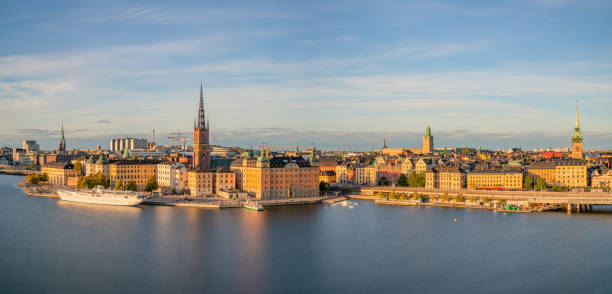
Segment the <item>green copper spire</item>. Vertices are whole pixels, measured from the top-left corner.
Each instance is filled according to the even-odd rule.
[[[124,152],[122,156],[123,159],[128,159],[130,158],[130,154],[128,148],[126,148],[125,147]]]
[[[64,133],[63,125],[63,121],[62,120],[61,133],[59,145],[59,151],[65,151],[65,146],[66,148]]]
[[[578,103],[576,103],[576,114],[575,129],[572,138],[572,142],[575,143],[581,143],[582,141],[582,136],[579,125],[579,118],[578,107]]]
[[[425,137],[432,137],[431,132],[430,126],[428,125],[426,129],[426,132]]]

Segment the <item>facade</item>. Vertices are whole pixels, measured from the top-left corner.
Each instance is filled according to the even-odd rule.
[[[414,169],[418,175],[426,171],[427,169],[435,167],[437,165],[435,161],[431,159],[427,158],[421,158],[416,162],[415,167]]]
[[[125,186],[131,181],[134,181],[138,187],[139,190],[145,190],[146,184],[150,177],[155,177],[156,175],[157,161],[149,160],[120,160],[116,162],[110,163],[109,168],[110,187],[114,187],[120,179]]]
[[[203,89],[201,84],[199,107],[197,119],[194,123],[193,150],[193,169],[200,171],[208,171],[210,168],[210,157],[209,134],[209,124],[205,119],[205,115],[203,97]]]
[[[336,182],[339,183],[347,183],[349,182],[348,175],[349,165],[347,164],[340,164],[335,167]]]
[[[42,167],[41,172],[47,174],[48,178],[48,183],[55,185],[68,185],[70,178],[77,178],[81,175],[80,171],[75,171],[72,163],[66,162],[54,162],[45,165]]]
[[[215,182],[214,189],[215,193],[219,193],[217,192],[223,190],[227,191],[231,191],[235,190],[236,185],[235,180],[235,173],[231,172],[228,168],[228,170],[217,171],[215,174]]]
[[[609,188],[612,187],[612,170],[609,169],[605,172],[599,173],[601,172],[596,171],[591,178],[591,185],[594,187],[599,187],[603,188],[605,187]]]
[[[423,154],[427,154],[432,153],[434,149],[433,142],[433,137],[431,134],[431,130],[429,125],[428,124],[425,135],[423,138],[423,143],[422,152]]]
[[[540,161],[538,162],[533,162],[528,168],[528,174],[534,178],[534,183],[538,178],[542,178],[547,183],[552,184],[556,182],[556,163],[553,161]]]
[[[319,182],[323,182],[331,184],[334,183],[336,183],[336,176],[335,172],[331,171],[321,171],[320,174],[319,178]]]
[[[107,160],[100,156],[95,162],[92,157],[84,162],[83,165],[85,170],[85,174],[86,176],[90,175],[94,175],[98,173],[102,173],[108,180],[110,177],[110,166]]]
[[[214,194],[214,188],[215,172],[211,171],[203,171],[193,170],[188,172],[188,184],[189,190],[191,195],[195,197],[205,197]]]
[[[583,151],[583,140],[579,125],[578,106],[577,104],[576,107],[576,116],[575,127],[574,132],[572,138],[572,147],[571,158],[578,159],[582,159],[584,158]]]
[[[586,161],[580,160],[570,160],[564,160],[557,162],[556,167],[556,180],[555,184],[562,186],[571,187],[588,187],[588,175]]]
[[[230,168],[236,175],[236,187],[240,190],[246,191],[254,198],[260,200],[290,199],[297,198],[317,197],[319,194],[319,168],[311,166],[309,162],[301,157],[279,157],[267,158],[263,152],[258,158],[241,158],[234,161]]]
[[[425,175],[426,181],[425,188],[430,189],[434,189],[439,188],[440,185],[439,180],[439,175],[438,171],[434,168],[430,168],[426,170]]]
[[[518,171],[476,171],[470,172],[467,176],[467,187],[471,189],[475,189],[490,188],[494,189],[498,188],[505,189],[523,189],[523,174]]]
[[[157,164],[156,177],[159,187],[162,192],[169,193],[173,191],[178,193],[186,189],[188,185],[188,181],[187,170],[183,164],[176,162],[167,161]]]
[[[414,165],[411,160],[412,159],[406,158],[402,161],[401,165],[401,169],[403,174],[408,175],[411,173],[414,168]]]
[[[132,151],[134,149],[147,149],[147,140],[138,138],[114,138],[110,140],[110,151],[117,153],[124,153],[124,150]]]

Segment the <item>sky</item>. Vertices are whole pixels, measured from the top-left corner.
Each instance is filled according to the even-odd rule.
[[[612,149],[612,19],[612,2],[597,0],[415,1],[152,1],[0,1],[0,145],[19,146],[24,139],[37,140],[44,149],[57,149],[60,128],[63,121],[68,149],[101,146],[107,148],[112,137],[136,136],[151,140],[152,129],[156,128],[158,144],[169,143],[169,132],[192,132],[201,81],[204,86],[206,114],[210,122],[212,144],[248,147],[264,144],[290,149],[314,145],[322,149],[366,150],[379,148],[384,137],[390,147],[420,147],[425,128],[430,124],[436,147],[468,146],[494,149],[520,146],[524,148],[569,147],[574,126],[576,102],[580,104],[580,119],[585,149],[598,148]]]

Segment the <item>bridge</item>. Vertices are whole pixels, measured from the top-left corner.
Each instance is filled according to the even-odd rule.
[[[566,206],[568,211],[572,211],[575,206],[576,211],[587,210],[592,209],[593,205],[612,205],[612,192],[560,192],[538,191],[510,191],[488,190],[460,189],[455,190],[433,189],[406,187],[370,187],[361,189],[361,195],[374,196],[378,192],[391,192],[412,194],[417,193],[429,195],[441,195],[445,193],[451,196],[461,195],[465,197],[487,197],[493,200],[502,200],[525,203],[531,206],[536,205],[561,205]]]

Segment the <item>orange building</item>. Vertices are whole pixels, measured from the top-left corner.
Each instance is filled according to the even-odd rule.
[[[52,162],[42,166],[41,173],[47,174],[48,178],[48,183],[55,185],[65,185],[72,184],[76,183],[74,179],[78,179],[81,174],[80,170],[78,171],[74,170],[74,164],[67,162]]]
[[[269,158],[263,153],[257,158],[241,158],[232,162],[230,169],[236,173],[236,187],[241,190],[248,192],[252,197],[262,200],[285,199],[315,197],[319,196],[319,168],[311,166],[309,162],[301,157],[277,157]]]

